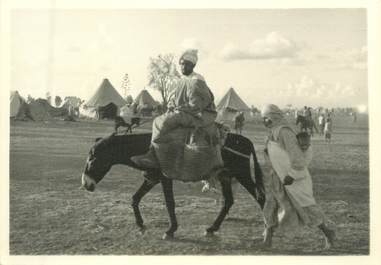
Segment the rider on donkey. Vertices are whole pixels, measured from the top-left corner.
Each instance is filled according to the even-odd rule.
[[[159,147],[161,143],[171,141],[166,136],[175,129],[182,127],[202,128],[213,125],[217,115],[214,102],[214,97],[206,83],[204,78],[199,74],[193,71],[198,59],[197,50],[190,49],[185,51],[181,56],[179,62],[183,76],[178,83],[173,100],[168,105],[168,112],[158,117],[153,121],[151,145],[150,150],[145,155],[137,156],[130,158],[139,166],[145,168],[158,168],[159,164],[157,156],[157,153],[161,151]]]

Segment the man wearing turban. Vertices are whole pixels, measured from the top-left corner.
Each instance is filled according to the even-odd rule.
[[[295,133],[286,120],[283,113],[276,105],[269,104],[264,106],[261,112],[264,124],[269,130],[265,151],[265,159],[270,168],[270,172],[264,176],[264,183],[266,195],[266,200],[263,211],[265,221],[264,244],[267,248],[271,246],[273,233],[275,229],[286,234],[295,233],[301,225],[317,226],[323,233],[325,237],[325,248],[331,247],[335,239],[335,232],[326,226],[326,219],[322,211],[314,199],[311,176],[308,170],[308,166],[312,158],[312,151],[311,147],[304,151],[300,147]]]
[[[191,128],[206,127],[213,124],[217,115],[214,102],[214,97],[206,83],[204,78],[199,74],[194,72],[193,70],[197,63],[198,59],[197,50],[190,49],[185,51],[180,57],[179,62],[183,76],[178,83],[172,99],[168,105],[168,112],[156,118],[153,123],[151,145],[149,152],[144,155],[132,157],[132,160],[139,166],[146,168],[157,168],[160,166],[155,153],[160,152],[159,144],[170,142],[171,138],[167,135],[174,130],[181,127],[186,128]]]

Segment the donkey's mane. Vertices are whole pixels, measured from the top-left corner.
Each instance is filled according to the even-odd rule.
[[[97,138],[95,143],[93,147],[94,150],[99,150],[111,145],[121,145],[139,141],[142,139],[146,139],[151,136],[151,133],[143,133],[139,134],[133,134],[121,135],[113,134],[106,136],[102,138]]]

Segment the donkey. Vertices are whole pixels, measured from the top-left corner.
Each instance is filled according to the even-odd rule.
[[[140,124],[140,118],[138,117],[133,117],[130,119],[130,123],[125,122],[125,120],[120,116],[116,116],[114,119],[114,132],[117,133],[119,127],[124,127],[126,128],[125,133],[126,135],[128,132],[132,133],[132,129],[135,124],[137,128]]]
[[[118,164],[122,164],[140,170],[144,172],[144,180],[140,187],[132,197],[132,207],[134,212],[136,224],[142,233],[146,229],[140,212],[139,205],[142,198],[157,184],[161,183],[170,220],[170,225],[168,229],[164,234],[163,239],[172,239],[178,226],[175,211],[175,201],[173,191],[173,180],[163,175],[160,169],[149,169],[141,168],[131,160],[132,156],[140,155],[146,153],[149,149],[151,138],[151,133],[139,134],[119,135],[113,134],[104,138],[97,138],[95,144],[91,147],[82,176],[82,183],[81,187],[91,192],[95,190],[96,185],[100,182],[113,165]],[[263,174],[258,162],[254,147],[250,140],[240,135],[227,133],[225,144],[221,151],[222,156],[224,163],[224,168],[218,172],[217,178],[221,185],[224,202],[218,216],[210,227],[206,229],[205,236],[212,236],[220,227],[234,202],[232,191],[231,182],[233,176],[248,191],[259,204],[262,210],[265,202],[265,195],[263,181]]]
[[[312,137],[314,132],[313,130],[315,129],[317,133],[318,131],[318,130],[315,123],[314,122],[311,118],[308,118],[302,115],[297,115],[296,121],[296,125],[300,124],[300,132],[305,132],[310,133],[310,134]]]

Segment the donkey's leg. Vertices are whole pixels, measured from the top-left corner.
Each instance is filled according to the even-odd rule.
[[[218,216],[214,222],[213,225],[206,229],[206,236],[211,236],[216,231],[218,231],[222,223],[229,211],[231,207],[234,203],[234,201],[231,184],[231,178],[225,174],[227,172],[223,172],[218,178],[220,181],[222,189],[222,193],[224,198],[224,204],[222,207]]]
[[[170,226],[163,236],[163,239],[170,239],[174,238],[174,232],[177,230],[178,226],[175,211],[175,203],[173,191],[173,182],[172,180],[165,177],[163,177],[161,181],[162,186],[163,190],[167,209],[170,219]]]
[[[245,174],[238,174],[236,178],[241,185],[248,191],[259,204],[262,210],[265,202],[265,198],[262,196],[261,195],[263,194],[257,194],[256,189],[256,185],[250,176],[251,175]]]
[[[132,197],[132,205],[135,217],[136,223],[136,225],[140,228],[142,232],[144,232],[145,228],[143,224],[143,219],[140,212],[139,205],[139,204],[141,200],[159,181],[155,182],[149,181],[145,179],[143,183],[140,187]]]

